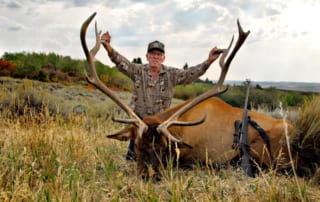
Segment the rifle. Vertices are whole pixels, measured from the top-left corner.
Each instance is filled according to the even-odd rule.
[[[249,147],[247,142],[248,134],[248,118],[249,120],[248,113],[248,109],[247,109],[250,86],[250,83],[247,83],[246,95],[245,99],[245,103],[243,115],[242,124],[240,134],[240,148],[241,162],[241,166],[247,176],[251,177],[255,177],[253,175],[252,168],[250,162],[251,157],[248,151]]]

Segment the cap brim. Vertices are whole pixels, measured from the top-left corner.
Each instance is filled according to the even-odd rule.
[[[164,53],[166,52],[162,49],[158,48],[152,48],[147,51],[150,52],[154,50],[157,50],[163,53]]]

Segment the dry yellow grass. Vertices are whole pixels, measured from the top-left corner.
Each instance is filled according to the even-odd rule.
[[[320,201],[319,185],[313,184],[309,181],[301,178],[298,179],[301,189],[299,190],[293,177],[271,171],[261,172],[257,178],[249,178],[244,175],[241,169],[231,167],[219,170],[209,169],[198,166],[191,170],[185,170],[170,166],[162,171],[163,175],[162,181],[157,183],[143,181],[137,178],[135,162],[127,162],[124,157],[128,143],[107,139],[104,135],[118,130],[121,126],[112,123],[109,118],[96,116],[94,121],[87,115],[51,116],[46,114],[47,110],[37,115],[27,113],[19,116],[8,116],[8,111],[4,110],[0,113],[0,201]]]
[[[303,179],[299,179],[303,198],[301,199],[298,188],[292,177],[276,173],[272,171],[262,173],[256,178],[249,178],[243,175],[242,171],[231,167],[224,170],[205,169],[198,167],[192,170],[185,170],[170,167],[163,171],[163,180],[158,183],[140,181],[136,175],[136,166],[134,162],[128,162],[123,158],[127,148],[127,143],[106,139],[105,134],[118,129],[111,122],[106,125],[98,123],[95,128],[87,129],[85,116],[73,116],[67,120],[57,117],[38,123],[17,119],[13,120],[1,119],[0,129],[1,135],[0,145],[1,149],[1,178],[0,201],[7,201],[99,201],[295,201],[299,200],[314,201],[320,200],[319,186],[311,184]]]

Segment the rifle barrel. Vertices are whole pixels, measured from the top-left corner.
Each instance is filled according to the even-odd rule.
[[[249,94],[250,86],[248,82],[247,87],[245,101],[243,116],[242,122],[241,135],[240,147],[241,151],[241,166],[247,176],[252,177],[253,177],[252,166],[251,168],[250,158],[251,158],[249,153],[248,152],[247,144],[248,140],[247,141],[248,131],[248,108],[247,110],[248,104]]]

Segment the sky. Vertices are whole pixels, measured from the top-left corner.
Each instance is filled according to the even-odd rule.
[[[111,46],[131,61],[139,56],[145,64],[147,62],[145,56],[148,42],[159,40],[165,44],[166,56],[165,65],[181,68],[187,63],[189,67],[200,63],[206,60],[209,52],[213,47],[226,48],[234,34],[237,40],[238,34],[236,22],[238,18],[245,32],[250,29],[250,34],[231,64],[226,80],[277,81],[310,82],[319,82],[320,68],[320,28],[318,20],[320,19],[320,0],[177,0],[34,0],[0,0],[0,57],[6,52],[19,52],[54,53],[76,59],[86,59],[81,47],[79,33],[83,21],[93,13],[97,12],[95,19],[98,25],[98,29],[104,32],[109,31],[112,37]],[[217,80],[220,73],[218,62],[214,62],[201,79]],[[107,65],[114,66],[102,46],[95,58]],[[87,30],[87,39],[89,48],[94,45],[94,23]]]

